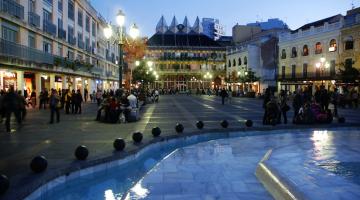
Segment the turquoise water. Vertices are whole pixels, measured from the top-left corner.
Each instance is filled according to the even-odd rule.
[[[208,134],[185,139],[180,139],[173,143],[162,145],[142,154],[133,161],[123,165],[81,177],[67,182],[47,192],[43,193],[39,200],[65,200],[82,199],[91,200],[95,199],[116,200],[124,198],[129,190],[128,199],[234,199],[272,199],[257,180],[254,174],[257,164],[269,149],[274,149],[269,163],[274,166],[286,177],[290,177],[291,182],[296,186],[310,199],[322,199],[325,195],[327,199],[360,199],[359,172],[360,148],[360,131],[352,129],[334,129],[332,130],[285,130],[269,132],[250,132],[229,134],[221,133]],[[203,196],[200,191],[208,196]]]

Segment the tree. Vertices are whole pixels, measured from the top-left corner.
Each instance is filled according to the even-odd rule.
[[[140,62],[139,66],[135,67],[135,68],[132,73],[132,81],[133,83],[142,82],[143,84],[152,83],[155,81],[155,76],[148,71],[146,64],[143,60],[142,62]]]
[[[351,66],[354,64],[352,60],[350,59],[349,59],[345,61],[345,64],[343,63],[340,64],[339,72],[340,79],[345,83],[354,83],[358,80],[360,79],[360,71],[355,68]]]
[[[125,62],[129,63],[133,63],[137,60],[138,60],[142,59],[145,55],[145,52],[147,47],[145,38],[140,38],[142,39],[131,40],[133,39],[127,39],[125,42],[123,47],[125,55],[124,60],[125,58]]]
[[[251,83],[256,82],[260,80],[260,78],[256,76],[255,75],[256,72],[249,71],[248,70],[246,74],[245,72],[245,76],[241,76],[239,79],[239,82],[244,83],[249,82]]]

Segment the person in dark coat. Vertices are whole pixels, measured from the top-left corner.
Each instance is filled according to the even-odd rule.
[[[76,95],[75,90],[72,90],[71,99],[71,113],[73,114],[77,114],[75,113],[75,109]]]
[[[77,90],[77,92],[75,96],[75,114],[81,114],[82,112],[82,107],[81,105],[83,101],[83,98],[81,93],[80,90]]]
[[[266,124],[267,112],[267,111],[266,107],[268,102],[270,102],[271,98],[271,93],[269,88],[266,88],[264,96],[263,106],[264,112],[263,118],[263,122],[264,126]]]
[[[21,124],[20,108],[19,99],[18,95],[16,94],[14,90],[14,86],[10,86],[8,93],[6,94],[5,95],[3,99],[3,106],[6,119],[5,123],[7,132],[11,132],[10,125],[11,114],[14,113],[15,116],[18,123],[19,124]]]
[[[51,111],[50,122],[48,123],[53,124],[54,122],[54,115],[56,112],[56,119],[58,124],[60,121],[60,115],[59,110],[61,106],[60,101],[60,97],[55,89],[52,89],[51,95],[49,99],[49,103]]]
[[[225,101],[225,99],[227,96],[228,95],[225,89],[226,88],[223,88],[220,93],[220,95],[222,99],[222,105],[224,105]]]
[[[304,102],[303,98],[301,94],[301,90],[298,90],[295,95],[294,98],[293,103],[294,115],[294,119],[296,119],[296,118],[299,113],[300,108],[301,108],[304,103]]]

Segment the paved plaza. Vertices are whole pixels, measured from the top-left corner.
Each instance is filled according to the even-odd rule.
[[[34,156],[41,155],[47,157],[49,165],[47,171],[43,174],[54,173],[58,173],[59,169],[67,168],[79,162],[75,160],[74,153],[75,148],[79,145],[85,145],[89,148],[90,154],[87,162],[114,155],[113,144],[114,139],[119,137],[127,139],[127,145],[126,153],[137,148],[131,141],[131,133],[137,130],[143,132],[145,136],[143,145],[152,140],[151,129],[155,126],[159,126],[162,131],[162,136],[168,136],[176,134],[174,129],[175,123],[182,123],[185,128],[184,133],[191,133],[197,131],[195,124],[198,120],[203,120],[205,124],[204,133],[208,130],[219,129],[221,120],[225,119],[229,121],[229,128],[239,129],[244,127],[244,120],[249,119],[254,120],[254,127],[262,127],[262,117],[263,113],[262,104],[262,100],[257,99],[239,98],[232,98],[231,104],[221,105],[221,98],[213,96],[197,96],[175,95],[172,96],[161,96],[159,103],[146,105],[141,110],[142,117],[140,121],[135,123],[117,124],[106,124],[95,121],[97,108],[96,104],[90,103],[85,104],[82,115],[61,115],[61,122],[53,125],[48,124],[50,114],[49,110],[29,110],[27,118],[20,128],[14,123],[12,133],[5,133],[5,126],[2,124],[0,135],[0,174],[6,174],[10,179],[11,183],[11,187],[7,195],[14,194],[14,187],[22,187],[36,180],[41,180],[41,175],[34,175],[29,168],[29,163]],[[348,124],[358,123],[360,116],[359,110],[353,110],[348,109],[339,111],[340,115],[345,117]],[[295,125],[291,124],[275,126],[276,128],[283,127],[293,128]],[[292,119],[293,112],[291,109],[287,119]],[[334,120],[333,124],[338,123]]]

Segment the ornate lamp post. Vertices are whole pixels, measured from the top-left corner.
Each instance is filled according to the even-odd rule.
[[[125,20],[125,15],[122,10],[119,10],[119,11],[116,17],[116,21],[119,27],[118,31],[114,34],[113,33],[112,26],[109,24],[107,28],[104,29],[104,35],[108,40],[112,38],[113,35],[113,40],[118,43],[119,53],[119,63],[118,61],[119,69],[119,89],[123,88],[122,87],[122,78],[124,62],[123,55],[123,48],[125,36],[124,26]],[[130,28],[129,35],[130,33],[130,37],[134,39],[139,36],[139,31],[136,25],[134,23]]]
[[[326,63],[326,59],[323,57],[321,57],[320,60],[321,61],[315,64],[317,65],[315,65],[317,69],[319,69],[321,72],[321,76],[324,77],[324,73],[326,68],[327,70],[330,66],[330,65],[327,61]],[[322,77],[322,85],[324,85],[324,81]]]

